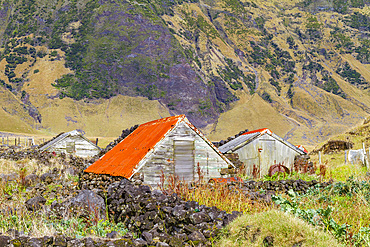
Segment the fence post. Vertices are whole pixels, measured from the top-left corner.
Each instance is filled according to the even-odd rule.
[[[366,155],[368,159],[369,162],[370,149],[370,146],[369,148],[369,152],[367,153],[366,154]],[[367,166],[367,171],[368,169],[369,171],[370,165],[368,161],[366,168]]]
[[[347,150],[345,150],[345,164],[347,164],[347,158],[348,160],[347,154]]]
[[[321,165],[322,164],[321,159],[321,151],[319,151],[319,165]]]
[[[362,164],[365,165],[367,168],[368,162],[366,151],[365,144],[363,141],[362,145],[363,143],[363,148],[364,160],[365,164]]]

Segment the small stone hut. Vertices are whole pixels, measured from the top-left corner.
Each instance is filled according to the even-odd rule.
[[[82,135],[83,134],[76,130],[60,134],[51,140],[43,144],[39,149],[41,151],[54,152],[58,154],[64,153],[73,155],[85,158],[94,156],[99,153],[101,149],[95,144]]]
[[[179,176],[180,180],[191,181],[198,179],[198,167],[207,182],[210,177],[220,177],[220,172],[222,168],[227,168],[233,165],[196,127],[192,125],[184,115],[178,115],[149,122],[141,125],[133,132],[119,143],[103,156],[84,171],[88,173],[103,174],[131,179],[134,175],[141,176],[146,184],[153,186],[157,186],[160,182],[162,171],[164,175],[173,174]]]
[[[247,175],[252,175],[254,168],[260,176],[267,175],[270,167],[276,164],[280,164],[285,166],[291,170],[296,156],[307,154],[305,150],[297,147],[273,133],[270,129],[265,128],[247,132],[219,147],[219,150],[223,153],[237,153],[239,156],[239,160],[244,163]]]

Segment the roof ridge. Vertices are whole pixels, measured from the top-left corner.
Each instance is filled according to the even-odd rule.
[[[170,121],[177,118],[180,120],[184,119],[187,117],[183,114],[179,115],[171,116],[167,117],[158,119],[148,122],[144,123],[140,125],[139,124],[139,128],[141,126],[145,126],[154,124],[161,123],[165,122]]]
[[[248,132],[241,134],[244,135],[260,132],[258,133],[266,133],[271,134],[273,133],[270,129],[266,128],[262,128],[260,129],[249,131]]]

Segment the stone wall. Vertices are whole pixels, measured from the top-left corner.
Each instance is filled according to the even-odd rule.
[[[84,172],[80,174],[79,184],[81,189],[89,189],[87,190],[98,189],[103,191],[107,191],[110,184],[121,181],[122,179],[126,179],[124,177],[105,175],[90,173],[86,173]]]

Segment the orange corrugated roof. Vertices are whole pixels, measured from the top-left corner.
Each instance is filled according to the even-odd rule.
[[[263,129],[259,129],[247,132],[242,134],[243,135],[245,135],[259,132],[260,133],[264,133],[266,132],[272,134],[272,131],[267,128],[261,128]]]
[[[176,124],[185,119],[185,115],[179,115],[149,122],[141,125],[133,132],[93,164],[84,171],[99,174],[106,174],[114,176],[121,176],[129,179],[133,174],[136,167],[151,149],[152,150],[157,143],[164,138],[167,133],[173,129]]]
[[[295,146],[306,153],[308,153],[308,152],[303,145],[297,145]]]

